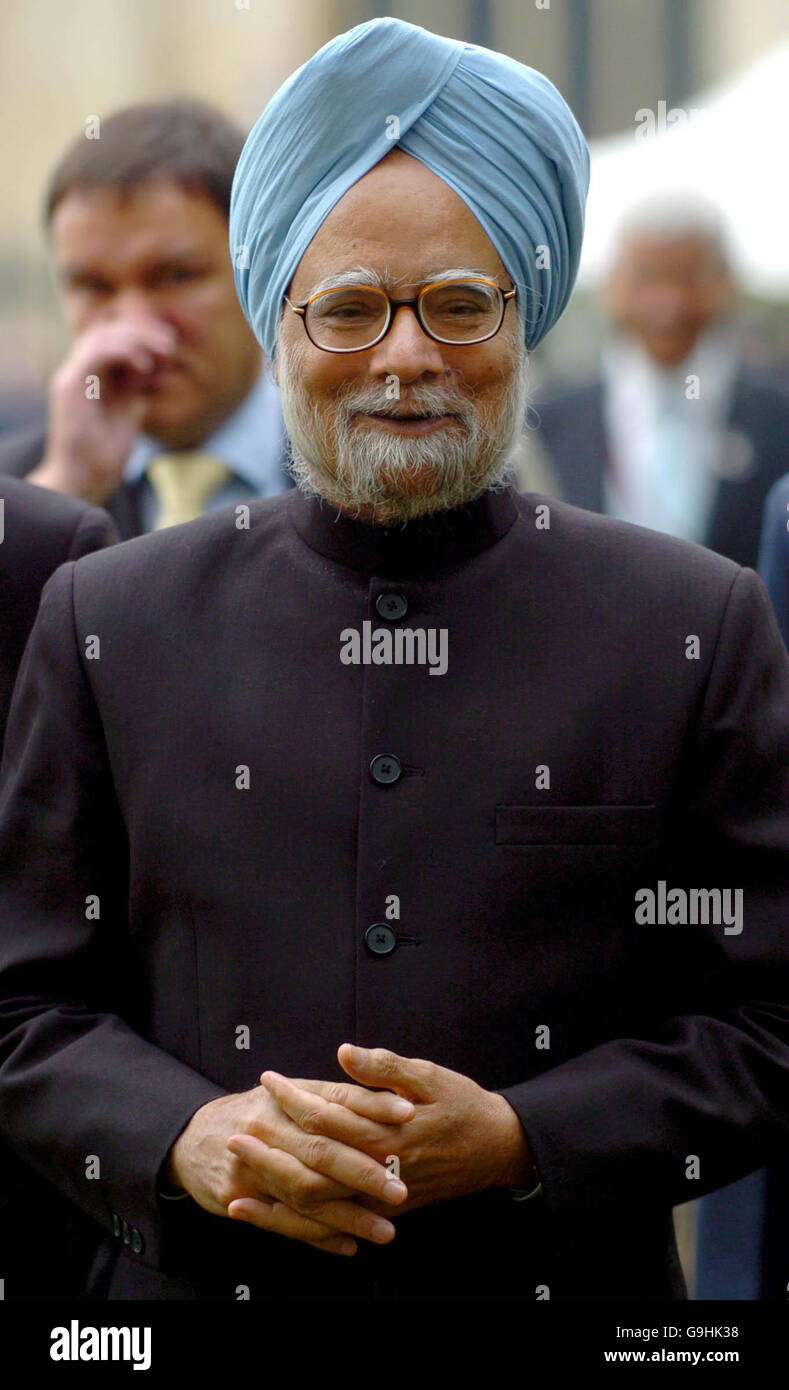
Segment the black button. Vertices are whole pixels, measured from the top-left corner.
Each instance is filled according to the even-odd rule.
[[[365,942],[372,953],[378,955],[385,955],[391,953],[397,945],[397,937],[390,927],[385,923],[376,923],[367,928],[365,935]]]
[[[112,1212],[112,1222],[113,1234],[116,1238],[120,1239],[122,1235],[122,1224],[121,1219],[118,1213]]]
[[[379,754],[371,760],[370,771],[372,777],[375,782],[384,785],[396,782],[402,774],[402,766],[398,758],[393,755]]]
[[[393,622],[403,617],[408,612],[408,604],[406,599],[401,593],[385,592],[378,595],[375,604],[376,611],[380,617],[388,621]]]
[[[132,1234],[132,1249],[135,1254],[141,1254],[144,1249],[144,1240],[140,1232],[134,1227]]]
[[[125,1219],[122,1224],[123,1236],[123,1242],[125,1246],[131,1246],[131,1229]]]

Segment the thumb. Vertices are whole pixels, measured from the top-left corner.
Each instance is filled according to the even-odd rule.
[[[429,1074],[434,1070],[430,1064],[418,1059],[404,1058],[387,1049],[380,1048],[370,1049],[345,1043],[338,1048],[338,1061],[347,1074],[368,1087],[388,1089],[410,1100],[431,1100],[434,1088],[429,1082]]]

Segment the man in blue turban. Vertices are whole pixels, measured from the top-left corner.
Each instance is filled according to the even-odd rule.
[[[567,104],[546,76],[502,54],[435,35],[415,26],[390,18],[368,22],[331,41],[286,81],[265,108],[247,140],[238,164],[231,200],[230,231],[240,300],[250,323],[268,355],[274,357],[284,295],[301,258],[329,213],[354,184],[396,147],[408,152],[450,186],[466,204],[500,255],[517,289],[527,349],[535,347],[563,312],[574,284],[580,256],[589,172],[588,146]]]
[[[352,291],[354,278],[379,293],[368,296],[378,334],[388,311],[384,292],[411,279],[416,260],[422,263],[421,290],[438,274],[451,282],[420,300],[429,315],[471,319],[473,305],[450,300],[458,269],[468,298],[470,278],[480,327],[460,340],[482,338],[503,321],[504,335],[470,356],[484,373],[508,343],[517,369],[481,411],[468,400],[479,389],[468,370],[437,393],[421,383],[408,399],[424,420],[450,406],[453,420],[418,438],[398,426],[367,428],[355,421],[352,447],[348,421],[362,411],[370,388],[350,388],[339,403],[331,439],[321,436],[320,455],[330,454],[328,471],[304,440],[315,401],[304,394],[302,374],[284,370],[279,380],[290,406],[289,422],[296,480],[346,509],[382,523],[455,507],[509,476],[505,456],[520,430],[525,402],[527,349],[535,347],[563,311],[573,287],[580,255],[589,171],[588,149],[574,117],[558,91],[543,75],[501,54],[440,37],[397,19],[383,19],[361,25],[328,44],[279,88],[251,132],[239,160],[231,199],[230,232],[238,293],[247,318],[269,357],[276,360],[281,325],[297,297],[308,338],[314,325],[325,328],[339,277]],[[356,218],[375,206],[388,247],[392,246],[391,216],[403,200],[423,199],[417,245],[404,231],[405,273],[385,276],[369,264],[356,268],[347,247],[360,247]],[[440,205],[457,225],[458,266],[430,264],[430,235]],[[305,340],[289,331],[297,361]],[[440,459],[440,469],[417,466]]]
[[[758,1168],[786,1137],[789,1064],[789,664],[757,576],[696,546],[512,489],[507,458],[521,423],[528,353],[562,312],[576,275],[588,170],[586,147],[566,104],[546,79],[506,57],[383,19],[336,38],[283,85],[250,135],[235,180],[230,238],[243,308],[278,372],[298,487],[283,497],[223,511],[62,567],[45,592],[9,723],[0,808],[0,1115],[14,1145],[107,1229],[109,1298],[680,1299],[687,1296],[672,1230],[672,1207]],[[101,1162],[101,1182],[86,1180],[86,1155]]]

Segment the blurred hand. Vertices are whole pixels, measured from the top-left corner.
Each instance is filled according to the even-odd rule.
[[[147,401],[140,390],[151,371],[174,351],[176,334],[168,325],[153,318],[113,318],[94,323],[77,338],[69,354],[53,376],[49,392],[49,424],[45,456],[40,465],[27,476],[30,481],[102,506],[121,484],[123,468],[145,411]],[[97,384],[86,381],[86,377],[98,377],[99,399],[93,399]]]

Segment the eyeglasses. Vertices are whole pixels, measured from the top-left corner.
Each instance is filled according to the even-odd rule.
[[[414,310],[425,333],[436,341],[449,344],[466,345],[483,342],[495,336],[502,324],[508,301],[516,296],[516,290],[503,291],[494,281],[482,276],[426,284],[415,298],[394,300],[382,289],[364,284],[329,287],[318,292],[301,305],[294,304],[284,295],[285,303],[302,318],[309,339],[318,349],[338,353],[358,352],[379,343],[390,328],[396,308],[406,306]]]

